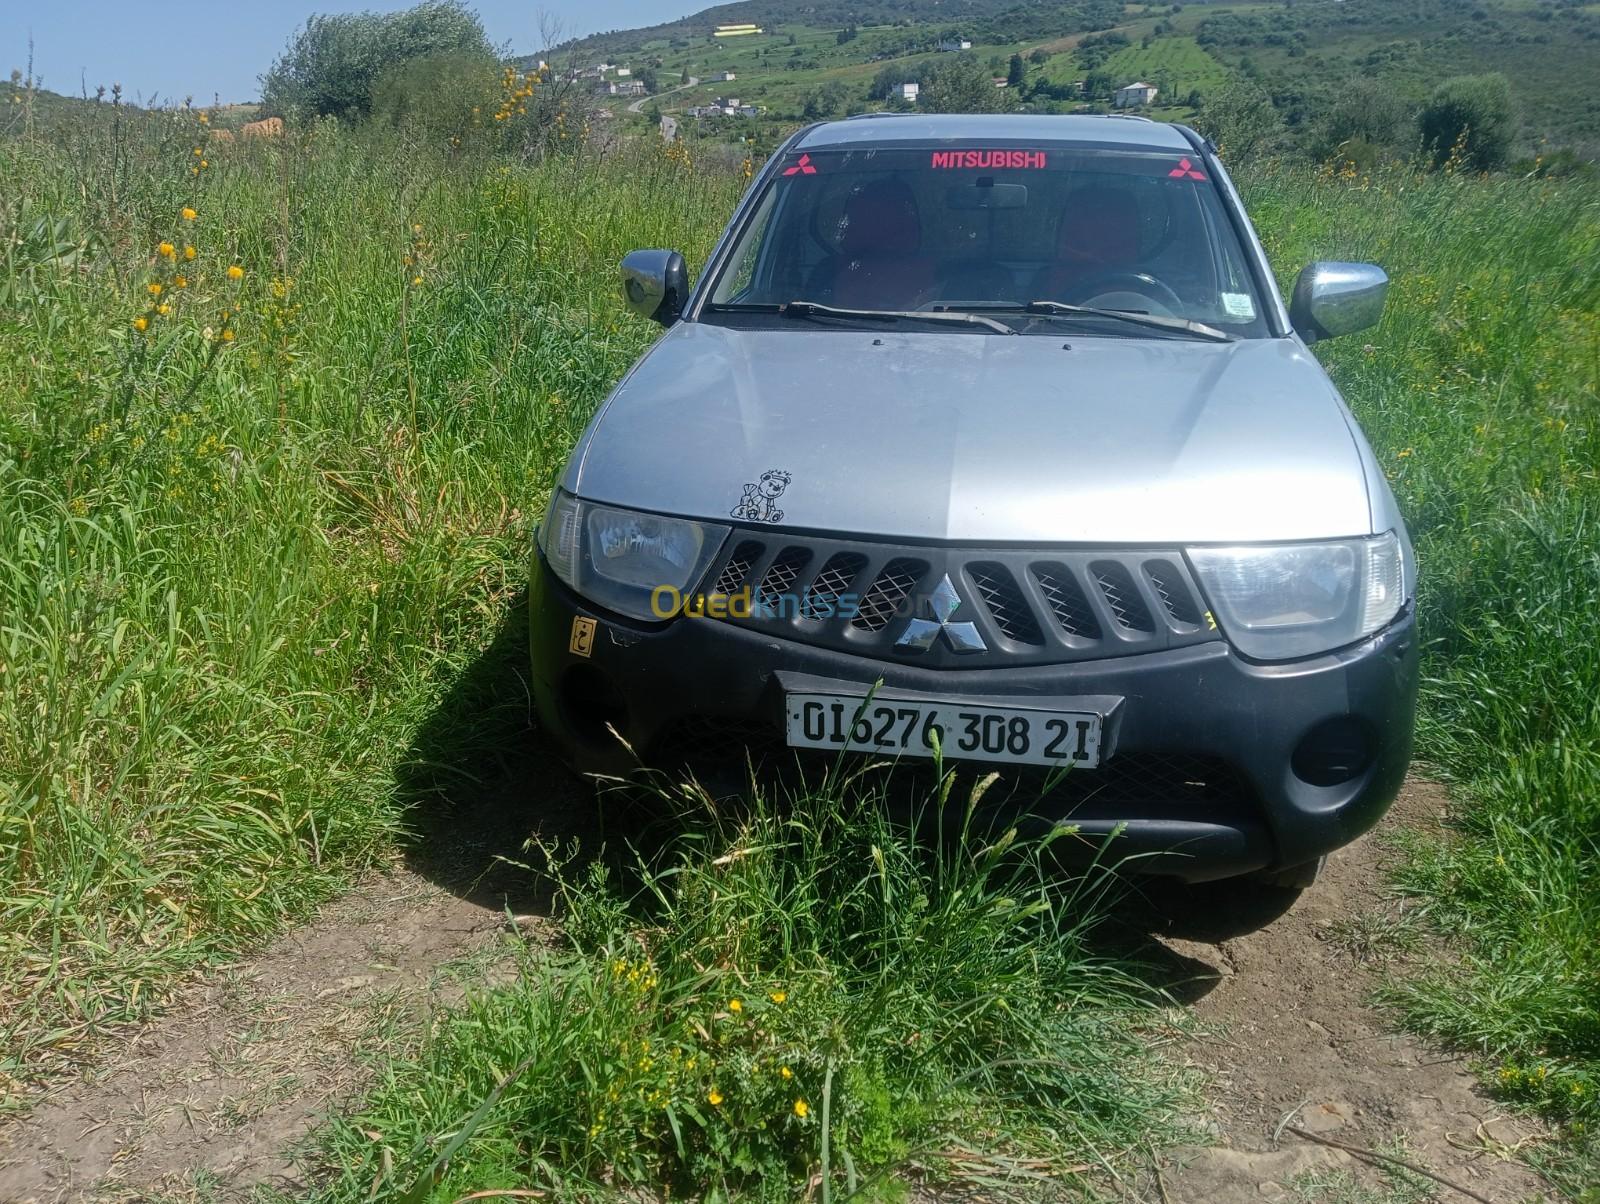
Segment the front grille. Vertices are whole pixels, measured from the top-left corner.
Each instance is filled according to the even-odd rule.
[[[1090,567],[1103,595],[1120,625],[1132,631],[1149,632],[1154,629],[1150,612],[1137,590],[1127,566],[1113,561],[1097,561]]]
[[[867,562],[866,557],[856,553],[838,553],[830,557],[806,592],[801,609],[802,617],[815,621],[832,617],[836,613],[842,597],[851,592],[851,588]]]
[[[1007,638],[1017,643],[1029,645],[1040,645],[1043,641],[1041,630],[1018,584],[1005,566],[992,562],[975,562],[967,566],[971,578],[996,625]]]
[[[1046,599],[1054,619],[1066,635],[1097,641],[1101,638],[1100,626],[1084,593],[1069,569],[1058,563],[1046,563],[1033,566],[1032,573]]]
[[[1167,560],[1153,559],[1145,562],[1145,570],[1163,606],[1172,620],[1180,624],[1198,626],[1202,618],[1199,608],[1182,575],[1174,564]]]
[[[712,593],[731,596],[745,585],[749,577],[750,571],[763,549],[760,543],[744,539],[738,544],[718,575]]]
[[[796,597],[793,587],[812,557],[810,549],[790,546],[784,549],[768,568],[762,577],[757,603],[764,615],[781,615],[787,599]]]
[[[706,575],[716,592],[731,594],[747,586],[755,593],[753,613],[725,620],[780,638],[863,656],[924,667],[966,669],[1095,660],[1219,640],[1221,636],[1204,621],[1203,601],[1179,551],[1172,549],[1129,550],[1083,549],[1015,550],[914,547],[746,530],[735,533],[730,550]],[[899,644],[911,619],[935,619],[931,598],[947,576],[960,602],[944,619],[961,626],[962,648],[949,633]],[[969,637],[975,627],[984,647],[975,650]]]
[[[861,600],[859,611],[851,621],[853,626],[863,631],[878,633],[885,628],[928,571],[929,565],[923,561],[908,559],[896,559],[888,562],[873,581]]]

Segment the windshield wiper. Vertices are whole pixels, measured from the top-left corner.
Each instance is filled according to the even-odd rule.
[[[1150,328],[1191,334],[1213,341],[1235,341],[1235,336],[1211,326],[1188,319],[1109,309],[1081,306],[1046,300],[1034,300],[1021,307],[1027,313],[1060,318],[1083,317],[1113,319]]]
[[[916,320],[937,323],[979,325],[1004,335],[1016,335],[1018,331],[1002,322],[974,313],[958,311],[892,311],[836,307],[808,300],[794,300],[778,307],[778,315],[786,317],[816,317],[883,321]]]

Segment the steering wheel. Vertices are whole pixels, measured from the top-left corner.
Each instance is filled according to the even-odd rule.
[[[1098,273],[1074,283],[1072,291],[1085,302],[1098,296],[1113,292],[1131,292],[1158,303],[1168,310],[1168,317],[1180,313],[1185,309],[1185,304],[1172,288],[1148,273],[1120,270]]]

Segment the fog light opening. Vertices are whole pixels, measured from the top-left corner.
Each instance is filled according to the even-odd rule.
[[[575,666],[566,673],[562,681],[560,698],[564,712],[575,733],[586,742],[614,746],[617,738],[608,731],[608,726],[623,736],[627,734],[628,714],[626,705],[620,693],[605,674],[593,666]]]
[[[1312,786],[1323,787],[1337,786],[1357,778],[1370,767],[1375,751],[1375,740],[1368,724],[1353,716],[1341,716],[1318,723],[1302,739],[1294,751],[1290,765],[1295,775]]]

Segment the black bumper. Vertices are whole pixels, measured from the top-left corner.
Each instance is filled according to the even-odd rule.
[[[1140,855],[1140,868],[1198,881],[1302,864],[1350,842],[1376,823],[1399,790],[1411,753],[1418,661],[1414,616],[1409,611],[1372,641],[1295,664],[1254,665],[1218,642],[1096,661],[1002,669],[935,671],[784,641],[719,620],[684,617],[666,624],[636,624],[588,606],[552,575],[536,553],[529,592],[534,696],[542,724],[581,772],[624,772],[635,764],[605,729],[611,723],[642,756],[657,750],[686,719],[783,736],[785,688],[839,686],[841,693],[860,692],[882,679],[881,692],[1001,702],[1061,700],[1064,710],[1090,696],[1115,700],[1106,724],[1110,756],[1102,770],[1079,770],[1059,816],[1090,837],[1119,831],[1113,856]],[[1228,766],[1231,788],[1195,791],[1177,775],[1139,772],[1144,765],[1183,765],[1187,759]],[[1333,762],[1360,767],[1341,781],[1318,754],[1332,743],[1339,751]],[[1095,782],[1116,780],[1116,790],[1098,791]]]

